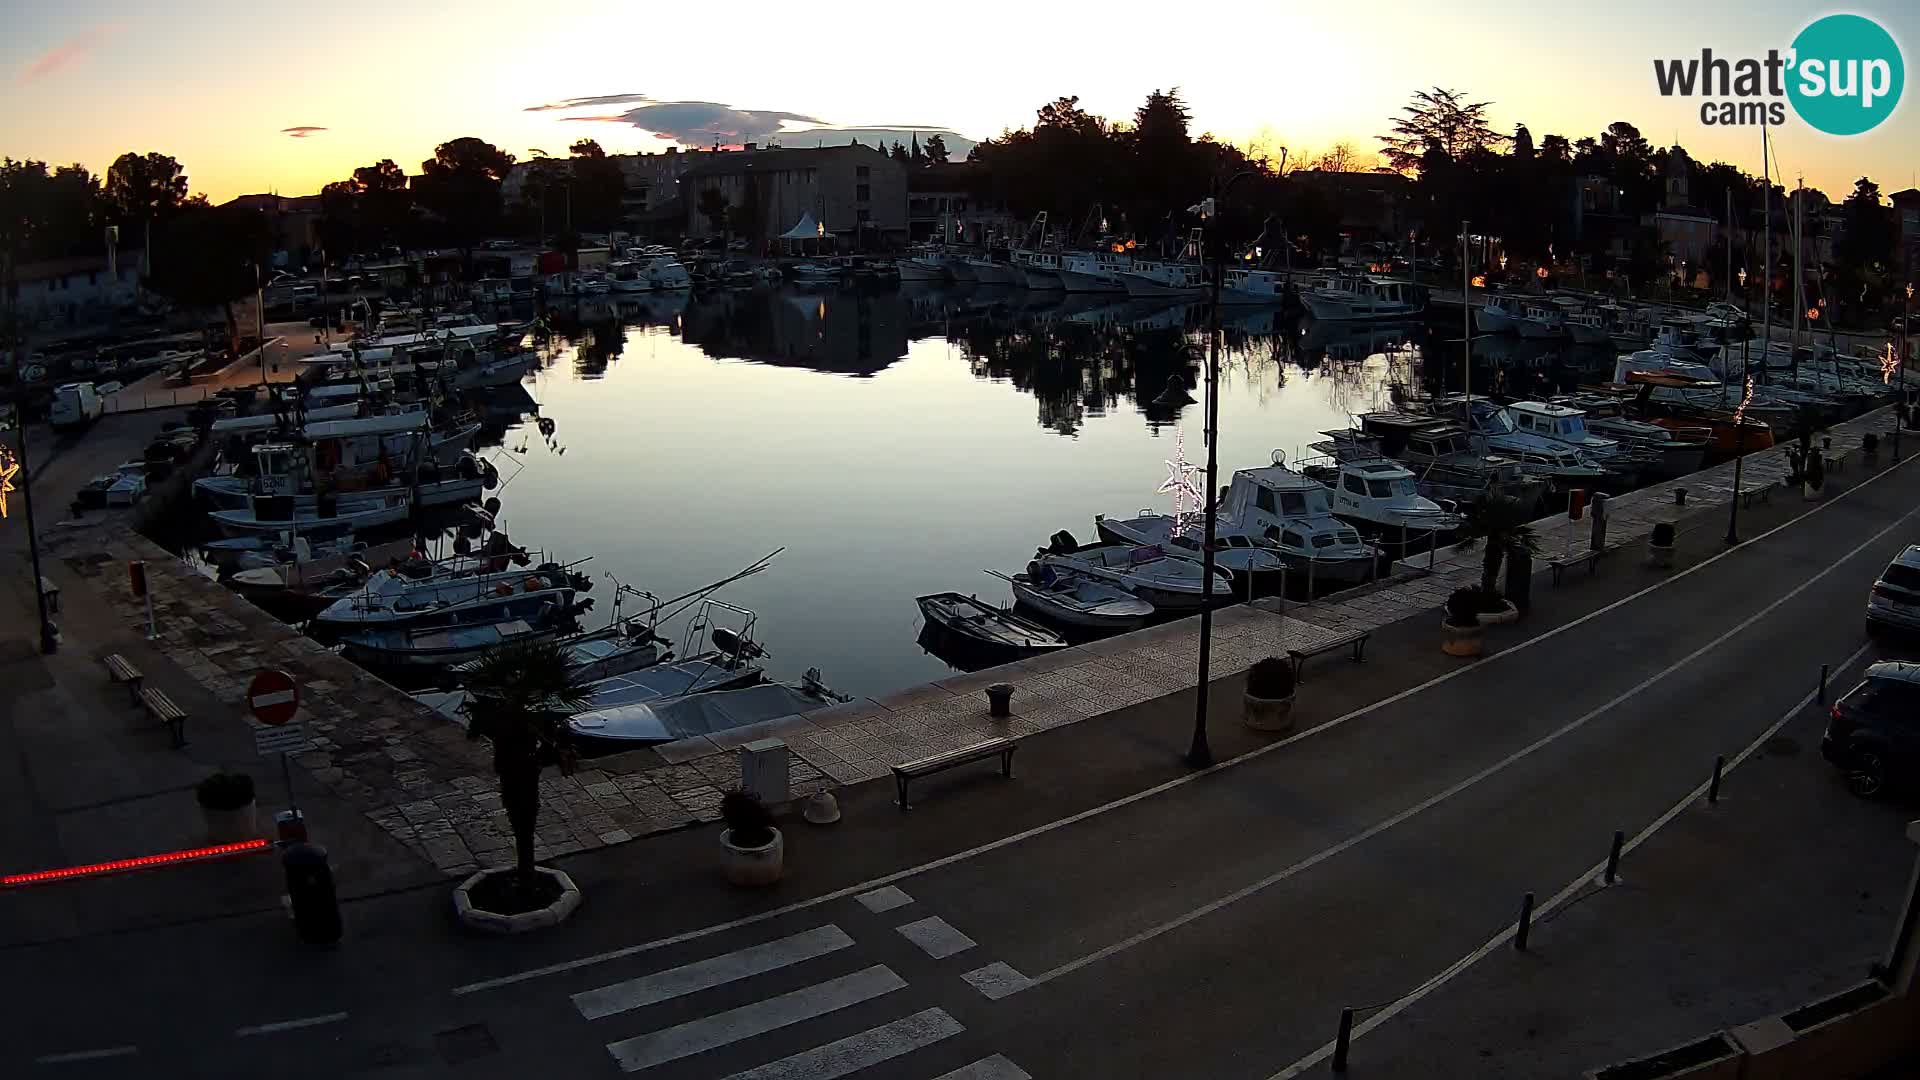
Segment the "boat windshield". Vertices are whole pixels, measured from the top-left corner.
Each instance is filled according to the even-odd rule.
[[[1512,421],[1505,410],[1496,405],[1483,403],[1472,406],[1472,414],[1475,426],[1486,434],[1501,435],[1513,433],[1515,429]]]
[[[1381,499],[1399,496],[1410,496],[1415,494],[1415,481],[1410,477],[1390,479],[1372,479],[1368,481],[1369,494],[1374,498]]]
[[[1585,438],[1588,433],[1583,417],[1562,418],[1558,424],[1558,432],[1561,436],[1573,438]]]

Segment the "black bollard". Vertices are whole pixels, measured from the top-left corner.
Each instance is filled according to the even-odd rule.
[[[1345,1073],[1347,1068],[1353,1019],[1353,1009],[1349,1007],[1342,1010],[1331,1063],[1332,1072]]]
[[[1687,489],[1683,487],[1674,489],[1675,503],[1678,506],[1685,506],[1687,494]]]
[[[1821,664],[1817,700],[1819,704],[1827,704],[1828,690],[1829,665]]]
[[[1617,879],[1617,875],[1624,839],[1624,833],[1617,830],[1614,834],[1604,876],[1604,884],[1613,885]]]
[[[296,843],[289,846],[282,857],[292,914],[300,940],[310,944],[333,944],[341,938],[342,924],[333,877],[325,848],[309,843]]]
[[[1524,894],[1520,915],[1515,932],[1514,945],[1517,951],[1526,952],[1534,904],[1534,895],[1531,891]]]
[[[1590,550],[1597,554],[1605,552],[1606,544],[1608,509],[1608,496],[1602,492],[1594,494],[1591,506],[1591,519]]]
[[[1710,805],[1717,803],[1725,761],[1725,756],[1716,756],[1707,798]]]

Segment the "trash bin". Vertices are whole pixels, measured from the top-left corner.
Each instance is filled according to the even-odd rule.
[[[282,859],[291,911],[297,933],[302,941],[311,944],[331,944],[341,939],[342,927],[334,880],[325,848],[309,843],[294,843],[286,849]]]

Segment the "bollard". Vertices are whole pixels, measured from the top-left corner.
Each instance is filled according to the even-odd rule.
[[[1710,805],[1717,804],[1725,760],[1725,756],[1716,756],[1707,798]]]
[[[1617,830],[1614,834],[1604,876],[1604,883],[1609,886],[1615,884],[1625,835],[1622,831]]]
[[[1818,703],[1827,704],[1828,690],[1829,665],[1821,664],[1817,698]]]
[[[1332,1071],[1343,1074],[1347,1069],[1353,1018],[1353,1009],[1349,1007],[1342,1009],[1331,1064]]]
[[[1531,891],[1524,894],[1521,910],[1514,937],[1514,946],[1517,951],[1527,952],[1528,938],[1534,904],[1534,895]]]
[[[997,683],[987,687],[986,691],[989,701],[989,712],[991,717],[998,718],[1010,717],[1010,700],[1015,688],[1011,684]]]
[[[1678,506],[1684,506],[1686,502],[1687,489],[1683,487],[1678,487],[1674,489],[1675,503]]]
[[[282,855],[291,912],[299,938],[308,944],[333,944],[341,938],[342,926],[334,881],[325,848],[309,843],[293,843]]]

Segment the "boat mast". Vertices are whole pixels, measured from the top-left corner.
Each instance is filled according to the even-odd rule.
[[[1762,284],[1763,319],[1763,369],[1765,365],[1765,356],[1771,345],[1771,186],[1767,127],[1762,124],[1763,150],[1763,240],[1762,259],[1763,263]],[[1743,400],[1744,396],[1744,384],[1748,374],[1743,360]]]
[[[1803,180],[1797,181],[1792,229],[1794,281],[1794,305],[1792,333],[1790,339],[1790,376],[1797,381],[1798,356],[1797,352],[1802,314],[1805,309],[1805,296],[1802,280],[1802,240],[1804,197]]]
[[[1463,390],[1467,400],[1469,420],[1468,429],[1471,436],[1471,348],[1472,324],[1470,249],[1470,222],[1463,220],[1461,242],[1463,289]]]
[[[1726,277],[1727,303],[1732,306],[1733,300],[1733,222],[1732,195],[1730,185],[1726,192],[1726,211],[1725,215],[1726,225]]]

